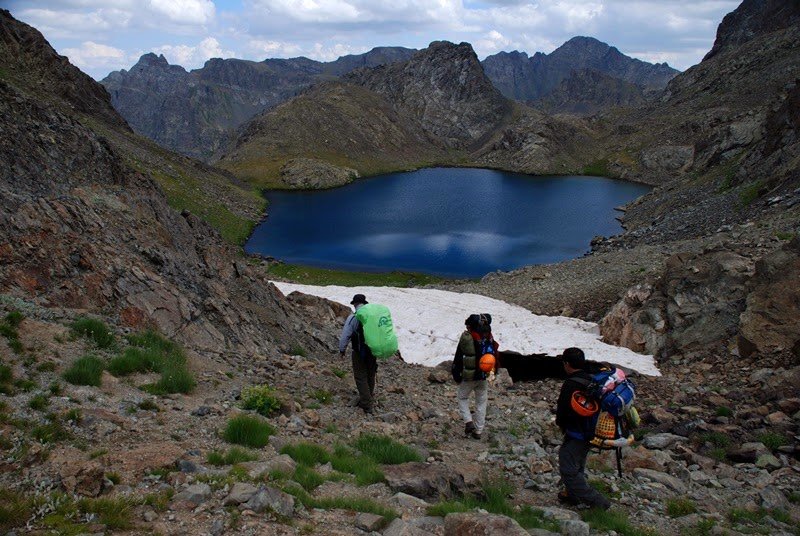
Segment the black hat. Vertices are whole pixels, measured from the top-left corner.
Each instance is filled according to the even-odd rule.
[[[360,304],[366,304],[368,303],[364,294],[355,294],[351,302],[350,301],[351,305]]]
[[[584,352],[580,349],[575,347],[565,349],[561,357],[562,361],[566,362],[573,368],[577,369],[582,368],[585,362],[585,356]]]

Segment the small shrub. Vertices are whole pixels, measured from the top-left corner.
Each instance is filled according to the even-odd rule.
[[[759,523],[767,516],[767,511],[763,508],[758,508],[753,510],[742,508],[733,508],[728,514],[729,520],[733,523],[739,523],[743,521],[748,522]]]
[[[399,464],[414,461],[422,461],[420,454],[413,449],[397,442],[389,437],[367,434],[363,434],[357,440],[355,444],[356,448],[366,455],[370,457],[380,464]]]
[[[681,532],[681,536],[712,536],[716,521],[712,518],[699,521],[695,526],[684,528]]]
[[[274,434],[275,430],[270,424],[260,418],[248,415],[241,415],[231,419],[228,423],[226,428],[223,434],[223,438],[230,443],[252,448],[261,448],[267,444],[270,435]]]
[[[110,529],[115,530],[125,530],[132,527],[132,504],[127,498],[98,498],[96,499],[83,499],[78,502],[79,509],[84,513],[89,514],[95,514],[99,522],[105,525]]]
[[[800,492],[792,491],[794,492],[790,492],[788,498],[789,502],[790,502],[794,504],[800,504]]]
[[[293,477],[293,480],[302,486],[307,491],[311,491],[325,482],[325,478],[310,467],[301,464],[296,467]]]
[[[121,477],[118,473],[114,472],[110,472],[105,474],[105,478],[107,479],[115,485],[119,485],[121,481]]]
[[[375,461],[370,457],[363,455],[356,455],[348,448],[342,445],[337,445],[330,460],[332,466],[336,471],[353,474],[357,485],[364,486],[384,481],[385,477]]]
[[[57,368],[56,362],[51,361],[47,361],[36,366],[36,370],[40,372],[54,372]]]
[[[339,378],[343,378],[348,374],[347,370],[336,367],[334,367],[330,370],[332,370],[333,374]]]
[[[59,382],[55,381],[53,382],[52,382],[48,388],[49,391],[52,396],[59,396],[62,394],[63,390],[62,386]]]
[[[103,321],[91,318],[86,317],[78,319],[72,323],[71,328],[77,335],[86,337],[94,341],[98,348],[105,349],[111,348],[115,344],[115,339],[113,334]]]
[[[158,372],[162,370],[164,360],[162,356],[158,351],[148,348],[128,347],[123,354],[112,358],[108,366],[109,372],[115,376],[125,376],[136,373],[154,372]]]
[[[302,346],[298,345],[294,345],[289,351],[289,355],[296,356],[307,357],[307,352]]]
[[[700,435],[701,442],[706,442],[710,443],[714,446],[720,448],[727,449],[730,445],[730,438],[726,435],[722,433],[718,432],[708,432]]]
[[[323,464],[329,462],[331,457],[328,451],[322,446],[306,442],[302,442],[295,444],[285,446],[280,450],[281,454],[287,454],[300,464],[307,466],[312,467],[318,464]]]
[[[7,365],[0,364],[0,384],[7,384],[13,382],[13,373],[11,367]]]
[[[772,451],[776,450],[780,447],[788,444],[786,437],[780,434],[772,432],[767,432],[758,436],[759,441]]]
[[[724,462],[727,458],[727,451],[725,448],[721,448],[717,447],[710,450],[709,455],[711,458],[720,462]]]
[[[12,311],[6,315],[4,319],[5,323],[13,328],[18,328],[24,318],[24,316],[21,312],[17,311]]]
[[[795,234],[790,232],[776,232],[775,236],[780,240],[787,241],[791,241],[795,236]]]
[[[584,512],[581,516],[583,520],[590,525],[590,527],[598,531],[613,531],[624,536],[643,536],[649,534],[655,535],[657,533],[644,529],[631,526],[626,513],[616,510],[605,510],[594,508]]]
[[[682,517],[696,512],[697,510],[695,503],[690,499],[683,497],[668,499],[666,511],[670,517]]]
[[[84,356],[75,361],[63,374],[63,378],[68,382],[74,385],[83,385],[100,387],[101,383],[101,379],[104,366],[103,362],[99,358],[92,356]]]
[[[177,364],[166,366],[162,372],[161,378],[155,385],[156,392],[169,394],[178,393],[187,394],[192,392],[196,386],[196,383],[191,372],[186,369],[184,365]]]
[[[80,408],[74,408],[67,411],[64,415],[64,420],[67,422],[72,422],[79,425],[82,420],[82,414]]]
[[[19,389],[24,392],[28,392],[38,388],[37,383],[31,380],[25,379],[19,379],[13,383]]]
[[[253,410],[267,418],[280,409],[281,403],[275,390],[265,385],[247,387],[241,391],[241,407],[246,410]]]
[[[326,405],[330,403],[332,399],[332,395],[331,392],[323,389],[318,389],[311,393],[311,396],[320,403]]]
[[[37,411],[42,411],[47,408],[49,404],[49,400],[44,394],[40,394],[31,398],[28,404],[29,407]]]
[[[28,520],[32,513],[32,507],[29,501],[16,492],[5,488],[0,488],[0,532],[4,533],[14,528],[23,526]]]
[[[733,411],[728,407],[725,406],[721,406],[716,409],[716,416],[721,417],[729,417],[733,416]]]
[[[152,493],[145,496],[142,503],[151,507],[158,512],[163,512],[167,510],[170,501],[174,493],[174,489],[170,488],[158,493]]]
[[[208,463],[215,466],[228,465],[233,465],[250,461],[254,461],[258,459],[258,455],[248,450],[233,447],[224,453],[213,451],[208,454],[207,459]]]
[[[760,195],[760,191],[763,185],[761,181],[757,181],[752,184],[745,187],[740,191],[739,196],[739,202],[741,207],[746,207],[753,203]]]
[[[145,399],[137,405],[140,410],[159,412],[160,410],[159,406],[153,401],[149,399]]]
[[[58,441],[64,440],[70,437],[69,433],[57,419],[55,419],[43,425],[36,426],[32,431],[32,436],[41,443],[45,444],[54,443]]]

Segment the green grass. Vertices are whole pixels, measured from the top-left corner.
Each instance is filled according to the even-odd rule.
[[[327,449],[323,446],[308,442],[301,442],[299,443],[285,445],[280,451],[281,454],[286,454],[293,458],[298,463],[310,467],[320,464],[328,463],[331,459],[331,456]]]
[[[32,506],[29,500],[22,495],[12,490],[5,488],[0,488],[0,532],[4,533],[14,528],[23,526],[32,514]]]
[[[251,410],[255,411],[261,415],[268,417],[277,412],[281,407],[281,403],[277,393],[274,389],[267,385],[262,385],[258,386],[252,386],[244,388],[241,393],[241,407],[246,410]]]
[[[316,400],[321,404],[325,405],[329,404],[332,400],[332,394],[329,390],[319,389],[311,392],[311,397]]]
[[[12,370],[10,366],[4,364],[0,364],[0,384],[10,384],[13,380],[13,374]]]
[[[365,455],[358,455],[343,445],[337,445],[330,460],[332,467],[337,471],[354,475],[357,486],[364,486],[384,481],[385,476],[374,459]]]
[[[155,402],[149,399],[145,399],[137,405],[139,409],[145,411],[150,411],[159,412],[160,408]]]
[[[589,524],[593,530],[606,532],[613,531],[622,536],[657,536],[658,533],[650,529],[636,527],[630,524],[627,516],[624,512],[615,510],[604,510],[593,508],[581,514],[582,520]]]
[[[318,285],[367,286],[415,287],[442,282],[444,278],[425,274],[406,272],[370,273],[342,271],[280,263],[270,264],[266,274],[279,278],[305,284]]]
[[[681,530],[681,536],[711,536],[716,525],[716,521],[713,519],[705,519],[700,521],[695,525],[691,527],[686,527]]]
[[[609,163],[608,159],[601,159],[591,163],[584,168],[581,173],[582,175],[591,176],[608,177],[612,175],[609,169]]]
[[[158,394],[174,394],[176,393],[187,394],[192,392],[196,386],[196,382],[192,374],[184,365],[178,364],[169,364],[164,367],[161,378],[153,387],[152,392]]]
[[[507,497],[514,491],[510,484],[501,480],[483,482],[481,496],[467,495],[458,500],[444,501],[429,507],[427,511],[428,515],[443,517],[450,513],[471,511],[475,509],[482,509],[495,514],[503,515],[513,518],[525,529],[536,528],[541,528],[555,532],[561,532],[557,523],[545,520],[543,511],[531,508],[528,504],[518,509],[508,503]]]
[[[24,318],[24,316],[21,312],[17,311],[11,311],[5,316],[4,321],[6,324],[14,328],[18,328]]]
[[[683,497],[676,498],[667,499],[666,508],[667,515],[671,517],[682,517],[696,512],[697,508],[693,500]]]
[[[784,436],[780,434],[773,432],[767,432],[758,436],[758,440],[768,448],[773,451],[778,449],[779,447],[787,445],[789,443],[788,439]]]
[[[311,491],[324,483],[327,479],[311,468],[301,464],[296,467],[292,480],[298,483],[307,491]]]
[[[148,348],[128,347],[122,354],[112,358],[108,365],[108,369],[110,373],[117,377],[130,375],[135,373],[158,372],[162,370],[164,362],[163,356],[156,350]]]
[[[331,370],[333,374],[339,378],[344,378],[348,373],[348,371],[344,369],[337,367],[332,367]]]
[[[789,232],[776,232],[775,235],[779,240],[787,241],[791,241],[796,236],[795,233]]]
[[[275,429],[268,423],[262,419],[254,416],[245,415],[241,415],[231,419],[228,423],[223,433],[223,438],[230,443],[252,448],[260,448],[268,444],[269,436],[275,433]]]
[[[700,435],[700,440],[705,443],[706,442],[711,443],[714,447],[726,449],[730,446],[731,442],[730,438],[727,435],[720,432],[707,432]]]
[[[257,454],[248,450],[235,447],[231,447],[227,452],[212,451],[207,456],[208,463],[215,466],[231,465],[258,460],[258,455]]]
[[[68,432],[57,418],[53,418],[47,423],[34,427],[31,433],[32,437],[43,444],[49,444],[68,439],[72,436]]]
[[[71,329],[76,334],[91,339],[96,344],[98,348],[105,349],[111,349],[115,344],[115,336],[102,320],[85,317],[78,319],[71,324]]]
[[[24,318],[24,317],[19,311],[12,311],[5,316],[0,323],[0,334],[6,338],[9,346],[16,354],[22,354],[24,349],[19,337],[18,328]]]
[[[37,411],[44,411],[49,405],[49,401],[48,397],[42,394],[40,394],[31,398],[28,404],[29,407]]]
[[[99,387],[101,384],[101,379],[104,366],[103,362],[97,357],[87,355],[78,359],[64,372],[63,377],[66,381],[74,385],[86,385]]]
[[[289,354],[295,356],[307,357],[308,353],[307,350],[300,345],[298,344],[294,344],[289,350]]]
[[[739,203],[741,207],[746,207],[753,203],[759,196],[759,193],[763,186],[762,181],[757,181],[747,186],[743,187],[739,193]]]
[[[415,462],[422,461],[422,457],[418,452],[411,448],[396,441],[389,437],[369,434],[362,434],[356,441],[354,446],[365,455],[370,457],[380,464],[399,464],[407,462]]]
[[[717,407],[715,412],[716,416],[721,417],[729,417],[733,416],[733,412],[730,407],[723,406],[719,406],[721,407]]]
[[[384,506],[368,498],[341,496],[325,498],[316,498],[311,496],[305,489],[292,486],[286,486],[283,491],[292,495],[302,504],[307,508],[312,509],[323,509],[327,510],[336,509],[370,513],[384,517],[384,527],[394,519],[398,517],[397,511]]]

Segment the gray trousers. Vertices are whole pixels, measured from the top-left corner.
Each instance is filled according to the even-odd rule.
[[[591,447],[589,443],[583,440],[576,439],[565,436],[559,451],[559,469],[563,485],[571,498],[577,501],[593,507],[608,509],[611,503],[606,497],[588,484],[585,474],[585,466],[587,457]]]
[[[374,396],[377,367],[377,362],[375,357],[368,351],[362,356],[355,349],[352,354],[352,362],[355,384],[359,394],[359,399],[358,406],[367,411],[372,411],[374,406]]]
[[[457,394],[458,404],[460,413],[464,422],[473,422],[477,433],[482,433],[485,425],[485,418],[487,409],[488,389],[488,381],[484,380],[472,381],[464,380],[458,385]],[[470,409],[470,394],[475,391],[475,409],[474,420]]]

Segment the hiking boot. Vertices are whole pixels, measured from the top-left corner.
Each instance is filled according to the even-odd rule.
[[[475,427],[472,421],[465,423],[465,436],[469,436],[474,433],[475,429]]]
[[[472,431],[471,436],[473,439],[480,440],[482,436],[482,435],[480,432],[476,431]]]
[[[579,503],[576,499],[569,495],[566,490],[562,490],[558,492],[557,498],[560,503],[567,504],[575,506]]]

